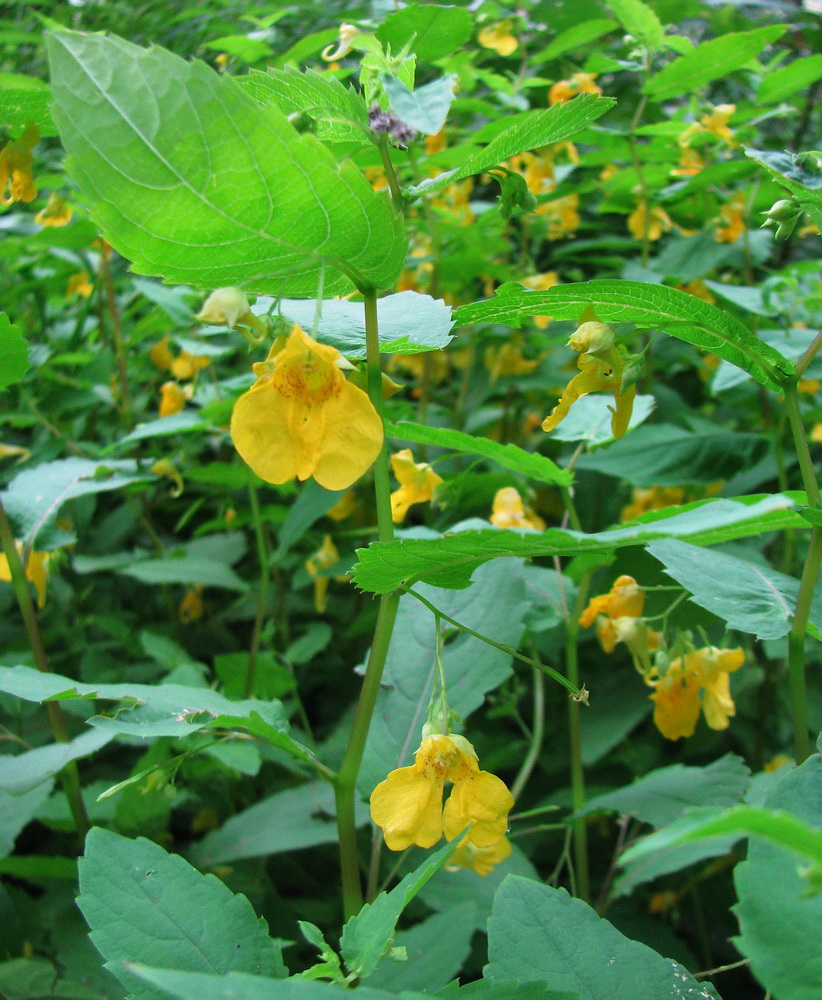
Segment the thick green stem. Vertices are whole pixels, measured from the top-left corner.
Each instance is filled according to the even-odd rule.
[[[20,609],[29,642],[36,665],[40,671],[47,673],[51,671],[23,566],[20,560],[12,530],[4,507],[0,499],[0,543],[8,563],[12,584]],[[90,826],[82,796],[79,774],[76,762],[71,760],[60,772],[60,778],[79,836],[84,837]],[[70,741],[67,725],[59,703],[47,701],[46,708],[55,741],[66,743]]]
[[[340,848],[343,906],[346,919],[359,911],[363,902],[356,832],[355,811],[356,784],[390,643],[399,602],[398,594],[388,594],[381,597],[376,627],[349,741],[343,761],[334,783]],[[364,296],[369,397],[377,413],[383,418],[383,403],[376,296],[375,290],[370,289],[363,292]],[[387,450],[384,444],[374,466],[376,502],[379,541],[393,541],[393,523],[391,511],[389,470]]]

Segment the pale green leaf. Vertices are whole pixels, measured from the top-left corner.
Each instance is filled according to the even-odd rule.
[[[552,460],[537,453],[528,452],[512,444],[504,445],[488,439],[445,428],[437,428],[411,422],[404,421],[397,424],[386,423],[386,435],[396,439],[434,446],[465,454],[480,455],[511,471],[527,476],[535,481],[568,486],[574,481],[572,474],[556,465]]]
[[[606,19],[594,19],[583,21],[564,30],[543,50],[533,57],[529,61],[541,67],[547,62],[554,59],[568,51],[576,49],[598,39],[612,31],[616,30],[618,26],[614,21]]]
[[[762,342],[732,315],[683,291],[659,285],[610,279],[599,279],[594,281],[558,285],[544,291],[531,290],[516,282],[505,283],[498,289],[494,298],[466,305],[457,310],[456,319],[459,324],[496,323],[518,326],[531,315],[550,315],[559,320],[578,320],[586,307],[593,306],[601,322],[617,324],[630,323],[644,328],[660,330],[719,356],[748,372],[757,382],[779,391],[781,376],[792,373],[793,365],[772,348]]]
[[[385,45],[389,45],[395,54],[404,46],[410,43],[411,51],[417,55],[419,61],[432,62],[457,51],[468,39],[473,29],[473,19],[468,9],[455,6],[425,5],[411,4],[388,14],[376,32],[377,39]]]
[[[91,755],[114,739],[114,734],[95,730],[87,730],[68,742],[56,743],[25,751],[15,756],[7,755],[0,757],[0,793],[23,795],[52,778],[68,763]],[[4,672],[10,668],[0,668]]]
[[[179,970],[218,973],[240,971],[278,978],[287,975],[278,945],[268,936],[266,922],[257,916],[245,896],[233,894],[217,877],[200,874],[182,858],[145,839],[131,840],[96,827],[86,837],[86,852],[79,864],[80,892],[77,902],[91,930],[91,939],[108,963],[143,961],[161,962]],[[165,1000],[165,995],[118,967],[116,973],[135,1000]]]
[[[652,8],[640,0],[608,0],[608,5],[627,33],[635,38],[652,53],[656,52],[662,47],[664,36],[664,30],[659,18]]]
[[[515,123],[500,133],[484,148],[470,156],[468,160],[455,170],[446,172],[419,184],[412,190],[416,193],[435,191],[464,178],[481,173],[519,153],[566,140],[607,112],[615,103],[612,99],[589,95],[581,95],[564,104],[557,104],[546,110],[534,110],[521,115]]]
[[[743,67],[759,54],[764,48],[782,36],[787,29],[787,25],[772,25],[745,32],[729,33],[702,43],[690,52],[674,60],[647,81],[643,91],[659,101],[696,91],[707,83],[725,76]]]
[[[659,538],[680,537],[698,545],[709,545],[775,530],[807,524],[792,508],[792,502],[784,496],[776,495],[749,505],[729,500],[714,500],[688,507],[658,512],[661,516],[633,526],[590,534],[554,528],[541,533],[509,530],[471,530],[449,534],[437,539],[405,539],[386,543],[374,542],[366,549],[357,550],[359,561],[352,570],[355,583],[364,591],[386,593],[404,585],[409,586],[421,580],[438,587],[457,588],[467,587],[476,568],[487,561],[504,556],[533,557],[573,556],[588,553],[608,553],[625,546],[646,544]]]
[[[570,897],[566,891],[510,875],[498,891],[489,925],[489,964],[483,972],[490,980],[544,981],[550,989],[575,991],[588,1000],[714,1000],[719,998],[711,985],[698,982],[677,962],[664,958],[645,945],[627,938],[583,901]]]
[[[45,82],[33,76],[0,72],[0,123],[11,130],[16,137],[32,121],[38,126],[41,137],[57,135],[50,111],[51,90]]]
[[[444,77],[411,91],[402,82],[391,76],[385,76],[383,82],[391,110],[405,123],[424,135],[435,135],[442,129],[455,95],[454,90],[458,78],[454,76]]]
[[[4,756],[0,759],[0,858],[4,858],[12,852],[16,838],[23,828],[33,819],[52,791],[53,783],[52,779],[47,779],[19,795],[2,789],[5,773],[5,763],[16,758]]]
[[[21,380],[30,366],[28,359],[28,345],[19,327],[12,324],[5,313],[0,313],[0,391]]]
[[[200,61],[187,62],[161,48],[143,49],[114,37],[59,32],[48,37],[56,120],[69,157],[69,168],[90,202],[92,217],[115,248],[131,261],[137,273],[163,276],[167,281],[212,288],[234,285],[258,292],[314,296],[323,277],[326,294],[342,294],[356,286],[392,287],[401,271],[406,250],[401,221],[386,195],[375,193],[360,171],[348,161],[339,164],[314,136],[299,134],[273,104],[263,107],[229,77],[220,76]]]
[[[764,76],[759,86],[756,99],[758,103],[763,104],[781,101],[798,91],[814,83],[822,77],[822,54],[796,59],[785,66],[780,67]]]
[[[179,558],[169,557],[143,560],[132,565],[116,570],[122,575],[127,576],[147,584],[161,585],[166,584],[200,585],[208,587],[216,587],[243,592],[248,591],[248,583],[242,579],[227,565],[211,558],[183,554]]]

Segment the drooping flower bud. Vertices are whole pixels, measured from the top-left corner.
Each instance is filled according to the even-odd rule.
[[[615,342],[614,332],[609,325],[596,321],[589,321],[581,324],[571,336],[568,342],[568,346],[577,353],[584,353],[595,356],[613,347]]]
[[[798,220],[802,213],[802,209],[793,201],[789,199],[780,199],[774,203],[768,211],[762,214],[766,217],[760,228],[775,227],[775,236],[777,240],[787,239],[791,234]]]
[[[200,322],[218,326],[226,326],[230,329],[234,329],[239,324],[251,327],[259,332],[264,333],[266,329],[264,324],[251,312],[248,300],[244,292],[236,287],[219,288],[211,293],[195,318]]]

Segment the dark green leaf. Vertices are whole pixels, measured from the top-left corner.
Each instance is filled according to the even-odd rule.
[[[28,359],[28,345],[19,327],[12,324],[5,313],[0,313],[0,391],[21,380],[30,366]]]
[[[639,0],[608,0],[608,4],[626,32],[635,38],[652,53],[656,52],[662,47],[664,36],[664,29],[656,13],[646,4]]]

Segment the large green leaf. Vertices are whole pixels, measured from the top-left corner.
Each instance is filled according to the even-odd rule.
[[[85,855],[79,863],[80,893],[77,902],[90,927],[92,940],[108,963],[154,961],[182,970],[223,974],[238,971],[279,978],[286,976],[279,946],[268,936],[266,921],[257,917],[245,896],[235,895],[216,877],[199,873],[182,858],[145,839],[131,840],[95,827],[87,835]],[[136,1000],[165,1000],[165,995],[118,966],[115,972]]]
[[[627,938],[583,901],[570,897],[566,891],[510,875],[498,891],[489,925],[489,964],[483,973],[492,980],[545,981],[551,989],[572,991],[592,1000],[719,1000],[711,984],[699,983],[677,962],[664,958],[645,945]]]
[[[408,539],[376,544],[357,550],[359,561],[352,570],[355,583],[365,591],[384,593],[421,580],[439,587],[460,588],[469,586],[473,571],[483,563],[503,556],[535,557],[580,555],[584,553],[608,553],[625,546],[646,544],[659,538],[678,537],[699,545],[709,545],[773,530],[806,525],[786,497],[775,495],[749,505],[727,500],[718,500],[665,512],[652,520],[629,527],[589,534],[556,528],[541,533],[506,530],[471,530],[453,533],[437,539]]]
[[[559,285],[545,291],[530,290],[515,281],[502,285],[492,299],[466,305],[456,311],[458,324],[495,323],[518,326],[531,315],[550,315],[559,320],[578,320],[586,307],[593,306],[601,322],[617,324],[630,323],[644,328],[657,329],[718,355],[748,372],[760,383],[776,390],[780,388],[781,376],[792,372],[794,366],[775,350],[757,339],[747,328],[730,314],[686,292],[659,285],[610,279],[599,279],[593,281]]]
[[[775,639],[787,635],[791,627],[799,591],[799,580],[775,570],[765,564],[750,562],[729,554],[702,549],[674,539],[651,542],[647,550],[664,565],[666,573],[688,590],[693,601],[724,620],[729,628],[751,633],[760,639]],[[808,630],[818,638],[822,628],[822,603],[818,598],[812,609]]]
[[[525,113],[481,150],[473,154],[458,168],[441,174],[422,182],[413,189],[416,193],[437,191],[451,183],[473,175],[481,173],[519,153],[566,140],[608,111],[615,103],[612,99],[589,95],[582,95],[564,104],[557,104],[546,110],[536,110]]]
[[[0,123],[14,130],[16,136],[31,120],[38,126],[41,136],[51,136],[56,134],[49,107],[51,100],[51,90],[45,82],[35,77],[9,73],[0,73]]]
[[[420,742],[421,730],[432,689],[436,645],[435,620],[431,611],[410,595],[404,595],[401,600],[361,767],[358,784],[363,794],[367,796],[391,769],[409,763]],[[522,636],[524,618],[530,604],[525,588],[521,564],[510,560],[479,568],[473,587],[465,591],[449,592],[422,585],[417,588],[420,594],[442,611],[462,624],[501,643],[517,646]],[[486,693],[499,686],[511,674],[511,656],[463,632],[444,646],[442,653],[450,707],[464,718],[482,704]]]
[[[784,66],[772,71],[762,78],[757,91],[757,103],[764,103],[778,102],[822,78],[822,54],[796,59]]]
[[[25,794],[53,777],[68,763],[91,755],[114,739],[114,734],[92,730],[87,730],[70,741],[51,744],[26,751],[16,756],[3,756],[0,760],[0,791],[18,795]]]
[[[767,816],[760,821],[759,832],[770,839],[777,835],[782,845],[752,837],[746,860],[735,869],[734,876],[739,902],[736,909],[741,931],[736,943],[742,954],[749,958],[755,975],[776,1000],[818,1000],[822,983],[822,954],[818,941],[818,929],[822,920],[822,893],[809,894],[796,851],[801,851],[802,859],[813,859],[817,876],[822,866],[822,758],[816,753],[800,767],[787,773],[764,800],[767,810],[781,810],[788,814]]]
[[[502,467],[519,473],[537,481],[567,486],[573,482],[573,474],[557,466],[553,461],[537,453],[528,452],[512,444],[504,445],[488,439],[445,428],[436,428],[407,421],[396,424],[386,423],[386,435],[392,438],[435,446],[465,454],[480,455],[493,461]]]
[[[5,313],[0,313],[0,391],[22,379],[29,367],[28,354],[28,345],[19,327],[12,324]]]
[[[598,39],[604,35],[616,30],[618,26],[614,21],[606,19],[594,19],[583,21],[564,30],[553,39],[546,48],[528,60],[541,67],[545,62],[555,59],[566,52],[580,47]]]
[[[385,45],[389,45],[395,54],[408,43],[420,61],[430,62],[456,52],[467,40],[473,28],[473,19],[468,9],[456,6],[426,5],[411,4],[388,14],[376,32],[377,39]]]
[[[92,217],[113,246],[132,262],[137,273],[163,276],[168,281],[210,288],[235,284],[257,292],[314,296],[323,280],[326,294],[345,293],[355,286],[392,287],[404,263],[405,243],[401,221],[384,194],[375,193],[360,171],[348,161],[339,164],[314,136],[298,133],[274,105],[261,106],[229,77],[221,77],[200,61],[187,62],[160,48],[142,49],[118,38],[62,32],[48,37],[56,120],[70,158],[68,167],[90,201]]]
[[[664,29],[656,13],[647,5],[640,0],[608,0],[608,4],[626,32],[634,37],[651,52],[656,52],[662,47],[664,36]]]
[[[744,66],[770,44],[782,36],[787,29],[787,25],[773,25],[745,32],[729,33],[702,43],[685,55],[670,63],[647,81],[643,90],[658,100],[664,100],[694,91],[711,81],[727,75]]]

